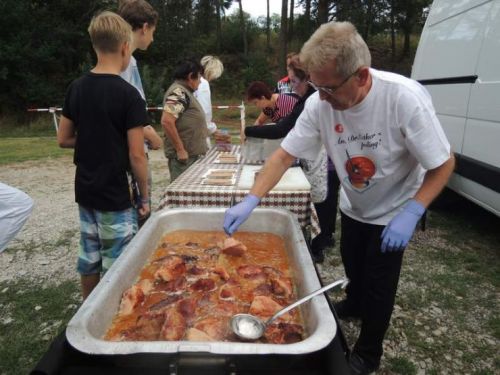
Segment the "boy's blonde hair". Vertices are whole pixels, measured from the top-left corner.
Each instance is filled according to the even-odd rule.
[[[104,11],[93,17],[89,26],[88,30],[92,44],[95,50],[104,53],[116,53],[120,51],[122,44],[126,42],[131,43],[132,31],[131,27],[122,17],[115,13],[108,11]]]
[[[202,58],[200,62],[203,68],[203,74],[205,78],[208,81],[214,80],[218,78],[222,75],[224,68],[222,62],[216,57],[209,55],[207,55]]]
[[[361,67],[369,67],[371,64],[371,56],[368,47],[353,25],[348,22],[329,22],[320,26],[303,46],[300,53],[300,61],[309,72],[320,70],[328,63],[335,61],[337,73],[344,77],[347,77]]]

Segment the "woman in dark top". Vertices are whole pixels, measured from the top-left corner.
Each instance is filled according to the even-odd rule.
[[[314,260],[320,263],[324,260],[324,248],[334,246],[334,238],[337,208],[339,181],[332,162],[326,156],[324,151],[317,157],[322,159],[314,161],[301,160],[301,165],[312,186],[311,194],[318,217],[321,233],[312,240],[311,247]],[[305,100],[316,91],[307,83],[308,77],[307,73],[301,68],[298,56],[293,56],[287,68],[288,68],[288,73],[294,92],[300,97],[289,115],[283,118],[273,125],[261,126],[250,126],[245,128],[245,136],[249,137],[269,139],[279,139],[285,137],[294,126],[297,120],[304,108]],[[317,168],[313,166],[319,163],[324,164]]]

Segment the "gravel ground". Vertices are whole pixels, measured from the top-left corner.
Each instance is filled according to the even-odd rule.
[[[68,280],[78,281],[75,265],[78,243],[78,217],[73,190],[74,167],[70,157],[12,164],[0,169],[0,181],[17,187],[25,191],[35,200],[36,204],[32,215],[23,229],[9,245],[8,250],[0,255],[0,282],[6,281],[27,280],[45,283],[56,283]],[[445,306],[433,303],[423,305],[414,316],[410,316],[400,305],[396,304],[391,326],[384,345],[385,353],[379,374],[407,373],[412,374],[497,374],[499,341],[487,332],[481,331],[478,323],[471,319],[471,329],[466,332],[457,329],[452,318],[447,314]],[[406,255],[399,288],[398,296],[415,291],[420,288],[410,276],[422,266],[428,271],[429,264],[425,263],[416,251],[409,251]],[[162,151],[153,151],[151,155],[150,163],[152,167],[154,184],[153,207],[158,205],[161,191],[168,181],[168,171]],[[328,282],[345,276],[337,247],[328,251],[325,263],[318,268],[324,280]],[[497,353],[497,358],[486,357],[475,360],[473,369],[462,371],[470,353],[462,348],[445,347],[447,342],[459,342],[472,343]],[[409,345],[406,333],[408,324],[421,327],[422,342],[430,345],[443,344],[441,359],[431,358],[427,351]],[[440,236],[439,231],[431,228],[424,232],[417,233],[410,247],[416,249],[423,243],[452,252],[456,249]],[[340,323],[349,344],[353,345],[359,331],[359,322],[350,321]],[[390,359],[408,358],[415,369],[407,372],[394,372],[389,369]],[[499,292],[490,285],[485,287],[484,293],[493,292],[498,298]],[[477,314],[492,314],[478,309]],[[338,294],[331,294],[336,298],[340,298]]]
[[[0,170],[0,181],[19,188],[29,194],[35,200],[35,206],[32,214],[22,230],[8,246],[8,250],[0,255],[0,282],[22,278],[30,280],[49,280],[53,282],[63,281],[69,279],[78,280],[79,278],[75,270],[79,236],[79,223],[77,206],[74,200],[74,179],[75,167],[72,162],[71,158],[46,159],[43,163],[37,161],[12,164]],[[153,192],[153,208],[159,203],[161,186],[165,186],[168,176],[168,170],[162,151],[152,151],[150,162],[156,187]]]

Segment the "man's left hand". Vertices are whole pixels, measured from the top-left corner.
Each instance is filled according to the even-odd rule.
[[[425,207],[414,199],[411,199],[406,205],[403,210],[390,221],[382,233],[381,237],[382,239],[381,250],[383,253],[387,251],[403,251],[406,247],[413,234],[417,223],[425,211]]]

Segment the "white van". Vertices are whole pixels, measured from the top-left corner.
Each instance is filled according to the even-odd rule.
[[[432,96],[436,111],[457,158],[457,168],[448,185],[453,190],[500,217],[500,0],[434,0],[420,39],[412,70],[412,78],[422,83],[428,90]]]

